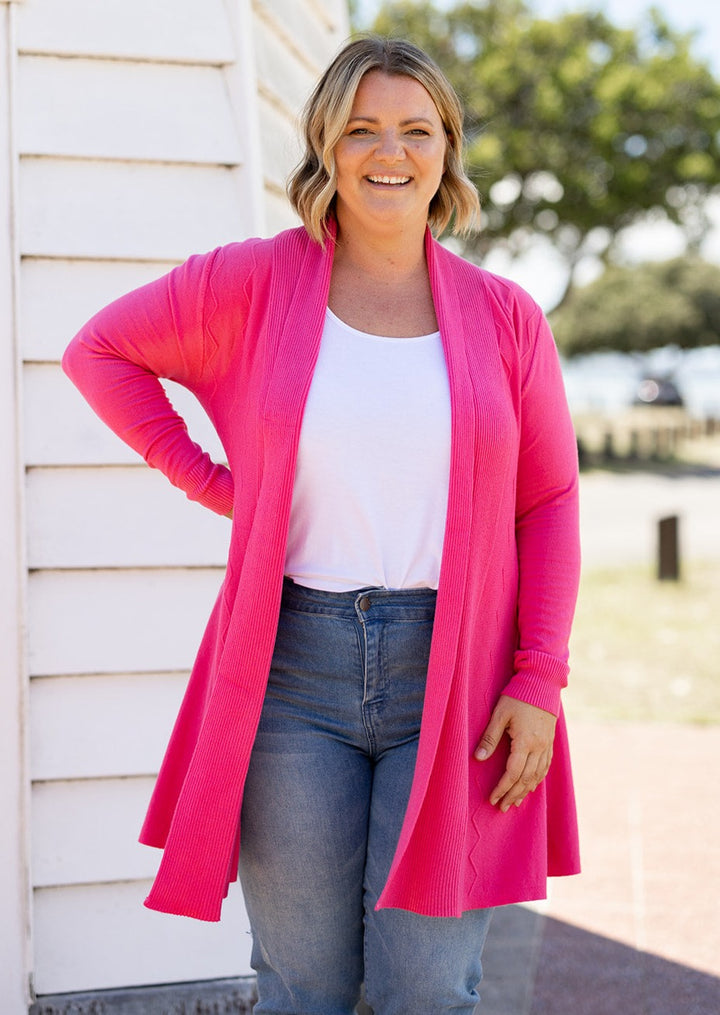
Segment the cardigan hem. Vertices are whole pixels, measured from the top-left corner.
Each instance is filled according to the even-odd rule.
[[[221,919],[221,905],[212,904],[198,907],[159,901],[154,899],[152,891],[144,901],[144,908],[169,915],[184,917],[210,923],[218,923]]]

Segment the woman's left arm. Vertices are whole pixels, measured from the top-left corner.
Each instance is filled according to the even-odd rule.
[[[516,503],[516,535],[519,569],[518,604],[518,645],[514,658],[514,671],[475,750],[478,761],[488,759],[506,733],[512,745],[505,771],[489,799],[504,811],[519,803],[542,782],[549,769],[561,689],[566,685],[568,672],[568,643],[577,594],[580,568],[577,446],[568,408],[556,347],[547,322],[538,309],[528,323],[528,345],[522,358],[523,375],[520,408],[520,435]]]

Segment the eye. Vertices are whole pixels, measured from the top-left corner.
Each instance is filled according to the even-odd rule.
[[[429,131],[423,128],[412,128],[408,133],[415,136],[429,136]]]
[[[349,130],[348,133],[349,136],[364,136],[370,133],[369,129],[365,127],[357,127]]]

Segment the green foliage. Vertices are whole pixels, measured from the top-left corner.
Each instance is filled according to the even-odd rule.
[[[604,350],[627,352],[642,352],[669,345],[689,348],[720,343],[720,268],[693,256],[662,262],[651,262],[632,268],[610,267],[596,281],[585,287],[574,289],[562,306],[551,315],[551,322],[559,348],[568,356]]]
[[[386,2],[372,28],[377,32],[409,38],[430,53],[444,70],[465,103],[469,174],[480,191],[484,209],[484,228],[464,252],[478,258],[498,241],[519,254],[537,235],[547,237],[566,258],[570,272],[586,254],[610,259],[614,239],[622,229],[658,209],[684,229],[690,246],[696,248],[709,226],[703,212],[704,198],[720,184],[720,86],[706,65],[691,56],[691,36],[674,32],[656,11],[650,12],[638,30],[620,29],[597,11],[573,12],[550,21],[533,16],[522,0],[485,0],[441,10],[426,2]]]

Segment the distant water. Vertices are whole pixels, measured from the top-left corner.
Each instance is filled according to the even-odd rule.
[[[720,345],[690,350],[680,350],[674,347],[667,347],[646,355],[636,356],[606,352],[562,361],[563,374],[570,408],[574,412],[617,412],[633,404],[641,378],[650,375],[670,376],[679,390],[689,413],[699,418],[711,416],[720,419]]]

